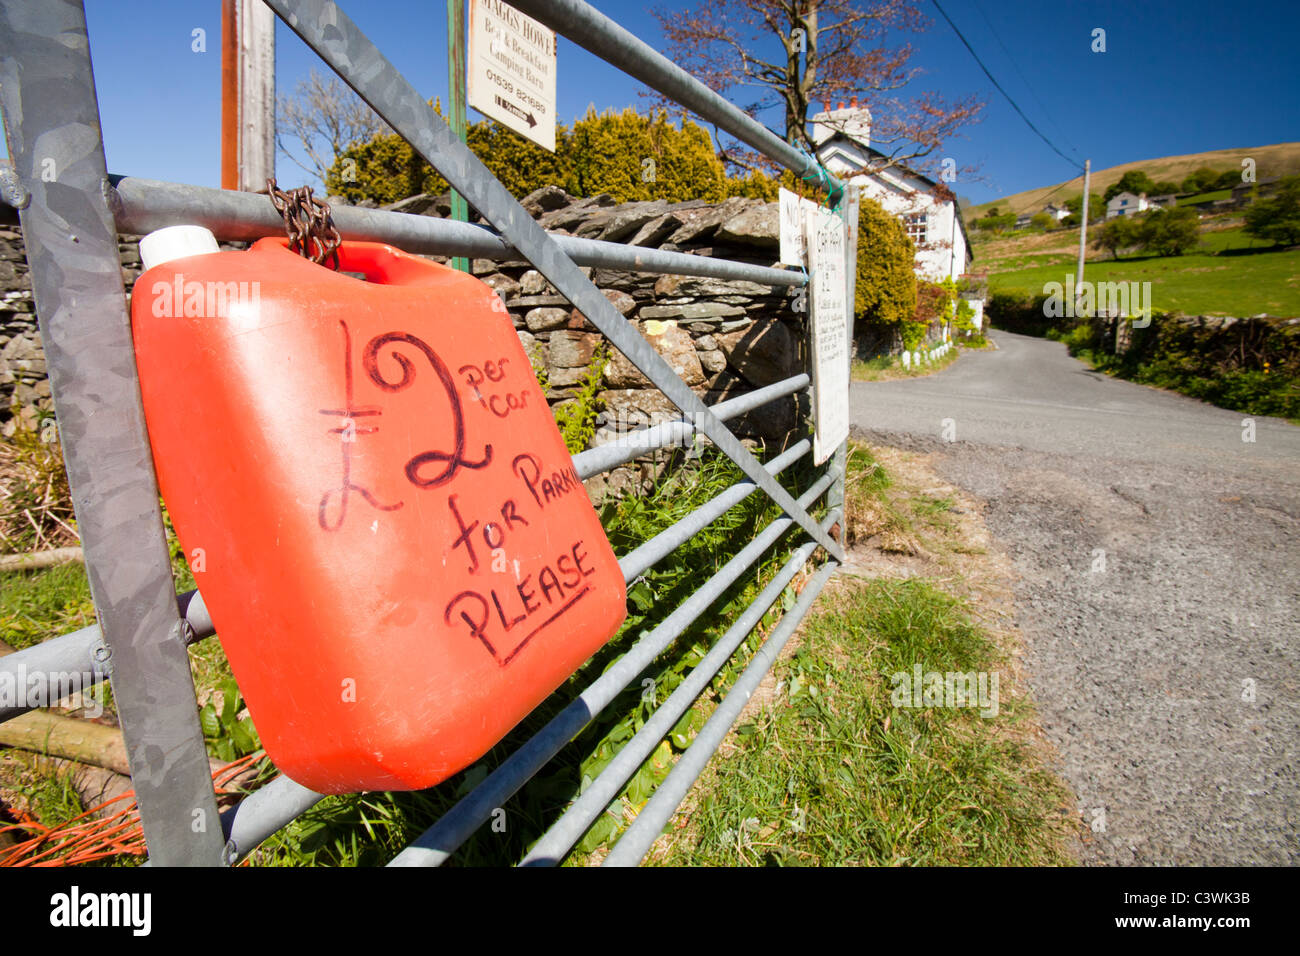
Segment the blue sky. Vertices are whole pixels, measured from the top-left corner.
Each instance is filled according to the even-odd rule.
[[[1300,39],[1300,5],[1293,0],[1259,0],[1235,5],[1201,0],[1124,2],[1037,0],[940,0],[993,73],[1026,113],[1068,156],[1092,159],[1094,168],[1166,155],[1300,140],[1295,43]],[[219,180],[220,0],[86,0],[110,171],[216,187]],[[953,98],[975,91],[988,101],[983,120],[946,148],[960,166],[979,165],[983,181],[959,181],[956,190],[976,202],[1069,178],[1075,171],[1031,131],[997,92],[929,1],[930,30],[913,38],[915,65],[925,70],[916,87],[936,89]],[[424,95],[447,97],[445,7],[439,0],[341,0],[344,9]],[[644,106],[639,84],[561,37],[558,54],[559,117],[568,122],[594,104],[599,109]],[[294,34],[277,21],[277,85],[288,93],[319,61]],[[657,22],[638,1],[598,0],[593,5],[657,47],[662,39]],[[299,183],[304,177],[282,156],[277,163],[282,185]],[[1106,29],[1107,52],[1091,52],[1092,29]],[[191,51],[193,29],[206,29],[207,53]],[[666,8],[687,7],[687,0],[662,0]],[[775,128],[780,116],[761,117]]]

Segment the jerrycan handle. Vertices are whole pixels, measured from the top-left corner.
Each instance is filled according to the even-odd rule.
[[[406,253],[386,243],[355,241],[344,241],[338,246],[339,273],[361,273],[367,282],[384,285],[416,286],[425,285],[443,285],[451,278],[465,275],[448,267]],[[289,241],[285,236],[260,240],[257,244],[268,243],[288,250]]]

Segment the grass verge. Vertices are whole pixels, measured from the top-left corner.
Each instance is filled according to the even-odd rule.
[[[917,477],[910,465],[900,481],[890,476],[866,447],[858,445],[850,460],[848,532],[857,549],[906,555],[908,578],[845,576],[826,591],[794,642],[798,648],[778,662],[763,704],[747,711],[654,854],[653,862],[672,865],[1047,865],[1071,863],[1069,844],[1077,824],[1069,791],[1054,774],[1015,664],[1014,641],[1005,629],[983,623],[990,616],[974,603],[979,584],[968,573],[987,551],[969,531],[971,514],[955,497]],[[976,706],[954,706],[962,700],[916,698],[907,690],[918,666],[923,674],[972,675],[977,689]],[[922,563],[930,575],[914,573]]]
[[[769,710],[737,727],[734,751],[718,764],[706,796],[696,801],[693,841],[681,843],[663,862],[692,865],[1037,865],[1069,862],[1062,839],[1066,795],[1022,738],[1028,707],[999,693],[986,696],[997,708],[920,707],[893,704],[919,665],[924,673],[996,673],[1002,657],[954,599],[923,580],[858,582],[829,596],[804,629],[802,645],[778,670],[779,697]]]

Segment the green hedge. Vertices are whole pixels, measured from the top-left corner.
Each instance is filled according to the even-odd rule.
[[[1044,304],[1048,298],[1046,294],[1036,295],[1020,291],[993,292],[986,305],[985,314],[991,327],[1015,333],[1045,338],[1052,329],[1063,330],[1073,326],[1075,320],[1049,317],[1045,315]]]
[[[1136,382],[1169,389],[1242,413],[1300,419],[1300,323],[1285,320],[1188,318],[1157,314],[1147,329],[1133,329],[1130,347],[1122,357],[1107,353],[1091,323],[1051,336],[1066,342],[1072,353],[1088,359],[1099,369]]]

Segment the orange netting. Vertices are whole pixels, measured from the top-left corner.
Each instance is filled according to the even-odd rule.
[[[0,850],[0,866],[65,866],[89,863],[120,855],[142,856],[146,854],[145,841],[133,790],[87,810],[58,827],[46,827],[28,812],[16,812],[19,823],[0,827],[0,833],[34,834],[9,847]],[[230,782],[265,754],[260,751],[227,764],[213,773],[214,788],[219,796],[234,792],[227,789]]]

